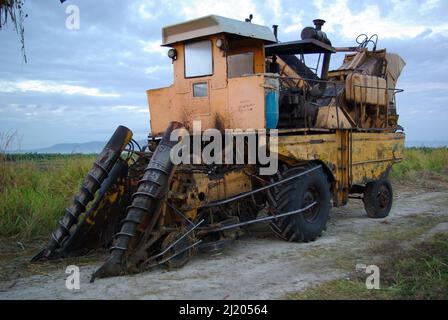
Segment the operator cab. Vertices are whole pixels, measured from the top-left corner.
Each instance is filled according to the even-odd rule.
[[[265,98],[263,86],[264,82],[263,75],[266,69],[264,49],[265,45],[275,43],[276,39],[270,28],[251,23],[250,19],[242,21],[213,15],[162,28],[162,46],[170,47],[168,54],[172,60],[174,79],[173,85],[167,88],[148,90],[148,98],[151,116],[151,131],[155,134],[160,134],[164,131],[170,121],[176,120],[182,122],[187,129],[191,129],[193,121],[197,120],[201,121],[202,129],[215,128],[222,130],[229,128],[251,128],[256,129],[265,128],[266,124],[264,105]]]

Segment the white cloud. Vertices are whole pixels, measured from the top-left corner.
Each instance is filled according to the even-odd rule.
[[[422,3],[420,11],[423,13],[425,13],[430,11],[438,7],[440,1],[438,0],[427,0]]]
[[[171,69],[170,66],[166,65],[155,65],[145,68],[144,72],[147,74],[152,74],[160,71],[164,71],[168,72]]]
[[[168,48],[164,47],[161,46],[161,40],[153,40],[147,41],[139,40],[140,44],[143,46],[143,50],[146,52],[151,53],[157,53],[167,58],[168,60],[167,54]]]
[[[35,92],[57,94],[79,95],[83,95],[97,97],[102,97],[117,98],[121,96],[116,93],[105,93],[101,92],[98,88],[86,87],[76,85],[66,84],[58,82],[52,81],[33,80],[15,81],[10,81],[0,80],[0,92],[10,93],[17,92]]]
[[[154,3],[152,2],[146,2],[138,5],[137,9],[139,14],[141,18],[148,20],[151,20],[155,18],[156,16],[154,13]]]
[[[286,33],[290,33],[295,32],[299,35],[304,26],[303,25],[303,12],[298,13],[300,14],[296,14],[291,17],[291,24],[290,24],[284,28],[284,32]]]
[[[402,2],[398,3],[389,10],[386,16],[381,15],[380,8],[376,5],[366,5],[361,11],[354,13],[349,9],[348,0],[336,0],[333,4],[324,3],[320,0],[315,3],[318,10],[319,16],[326,20],[325,30],[329,32],[339,32],[344,38],[354,39],[359,33],[365,33],[369,35],[378,34],[380,38],[396,38],[400,39],[413,38],[428,30],[432,30],[431,34],[441,34],[448,35],[448,23],[444,23],[436,25],[432,24],[430,21],[426,23],[413,20],[411,14],[407,18],[400,14]],[[434,7],[437,3],[432,0],[432,6]],[[415,7],[414,10],[419,10],[420,7]]]
[[[183,1],[177,4],[179,8],[179,12],[187,19],[193,19],[208,15],[214,14],[239,20],[243,20],[249,17],[250,13],[254,15],[253,23],[264,25],[264,19],[257,9],[257,3],[251,0],[229,0],[225,1],[207,0],[198,0],[196,1]]]
[[[168,12],[176,12],[179,5],[177,0],[164,0],[160,1],[148,0],[133,0],[131,5],[133,10],[141,19],[153,21],[158,19],[164,16]]]
[[[275,19],[280,21],[280,20],[284,14],[284,13],[281,1],[279,0],[267,0],[266,2],[268,9],[269,7]]]
[[[143,113],[148,113],[149,111],[148,107],[144,107],[131,105],[118,105],[114,106],[106,106],[101,108],[106,112],[111,111],[116,111],[120,112],[125,111]]]
[[[433,81],[431,82],[404,82],[400,84],[400,87],[404,89],[406,93],[422,93],[434,91],[444,91],[444,92],[448,91],[448,82],[437,82]]]

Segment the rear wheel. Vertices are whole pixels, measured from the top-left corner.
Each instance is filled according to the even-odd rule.
[[[392,187],[389,181],[385,179],[380,180],[368,183],[365,188],[363,202],[364,200],[364,206],[368,216],[371,218],[384,218],[388,216],[392,206],[393,200],[393,196]]]
[[[284,213],[306,207],[316,201],[316,204],[305,212],[273,220],[271,227],[275,234],[281,238],[288,241],[303,242],[314,241],[317,237],[321,236],[326,227],[330,209],[330,183],[321,167],[307,174],[270,189],[268,195],[270,205],[276,210],[276,214]],[[279,181],[313,168],[312,166],[306,166],[302,167],[287,167],[281,172],[279,172],[274,180]]]

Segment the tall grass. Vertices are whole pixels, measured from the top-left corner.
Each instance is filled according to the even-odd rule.
[[[445,174],[448,173],[448,148],[410,148],[405,150],[403,161],[394,165],[391,174],[392,178],[404,178],[410,175],[421,172],[429,172],[441,174]]]
[[[46,161],[26,160],[21,159],[14,161],[8,161],[4,155],[0,154],[0,236],[15,236],[26,241],[36,236],[48,234],[54,227],[64,212],[64,208],[68,205],[71,198],[77,192],[80,183],[91,166],[94,157],[78,155],[59,157]]]
[[[26,241],[37,236],[47,235],[54,229],[64,210],[78,189],[81,182],[91,165],[95,156],[91,155],[35,155],[7,156],[0,152],[0,236],[14,236]],[[448,172],[448,149],[413,148],[405,150],[404,160],[393,167],[392,178],[405,178],[411,174],[427,171],[438,173]]]

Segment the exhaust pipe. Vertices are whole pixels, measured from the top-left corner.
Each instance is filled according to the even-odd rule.
[[[321,19],[313,19],[314,27],[306,27],[302,30],[301,35],[302,40],[310,39],[314,39],[324,43],[330,46],[332,45],[325,32],[322,31],[322,27],[325,23],[325,20]],[[331,53],[325,53],[323,58],[321,76],[321,80],[328,80],[328,73],[330,65]],[[319,88],[322,94],[326,88],[326,83],[324,82],[319,84]]]
[[[272,26],[273,32],[273,33],[277,42],[278,42],[278,25],[273,24],[275,25]]]
[[[310,39],[314,39],[325,43],[331,46],[331,42],[328,38],[325,32],[322,31],[322,27],[325,23],[325,20],[319,19],[314,19],[313,22],[315,26],[314,28],[312,27],[306,27],[302,30],[301,35],[301,39],[303,40]]]

